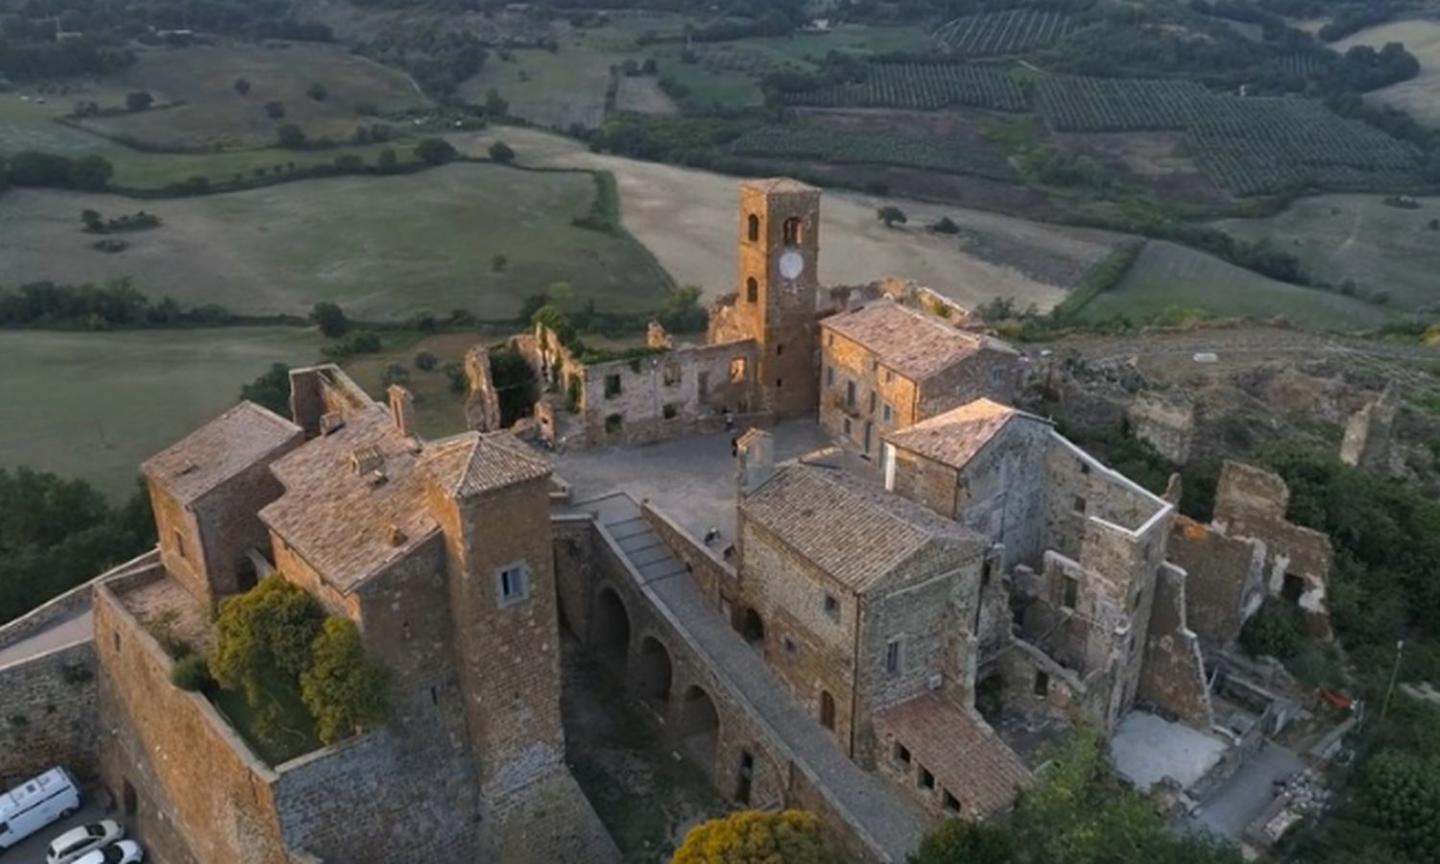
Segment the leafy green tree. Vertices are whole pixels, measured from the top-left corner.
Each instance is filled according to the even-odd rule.
[[[950,217],[944,216],[931,226],[931,230],[937,233],[952,235],[960,233],[960,226]]]
[[[923,839],[917,852],[909,857],[909,864],[1012,864],[1017,858],[1012,836],[1001,828],[992,825],[972,822],[961,819],[948,819]]]
[[[819,819],[812,813],[791,810],[776,812],[747,810],[734,813],[727,817],[702,823],[691,830],[672,860],[672,864],[833,864],[839,857],[823,836]]]
[[[428,351],[419,351],[414,358],[414,364],[416,368],[422,371],[430,371],[434,369],[438,363],[438,358],[432,353]]]
[[[1380,753],[1366,765],[1359,786],[1358,802],[1366,825],[1379,831],[1387,845],[1417,862],[1440,860],[1440,759],[1421,760],[1399,750]]]
[[[113,165],[101,156],[89,155],[70,161],[66,171],[66,184],[71,188],[89,191],[101,191],[107,187],[113,174]]]
[[[320,302],[315,304],[310,315],[310,320],[318,326],[322,334],[328,338],[336,338],[345,334],[350,328],[350,323],[344,312],[337,304],[330,302]]]
[[[1259,610],[1246,621],[1239,638],[1240,646],[1252,657],[1269,656],[1284,661],[1296,656],[1303,646],[1304,636],[1298,614],[1289,604],[1276,598],[1267,598]]]
[[[306,92],[308,97],[315,101],[325,101],[328,97],[328,89],[322,84],[317,82],[310,85]]]
[[[492,271],[497,272],[504,272],[508,264],[508,256],[498,253],[492,256],[491,264]]]
[[[254,402],[284,417],[288,417],[290,412],[289,399],[290,390],[288,365],[281,363],[274,363],[268,370],[251,383],[243,386],[240,395],[242,399]]]
[[[877,218],[885,224],[887,228],[892,228],[897,224],[905,225],[908,220],[905,213],[898,207],[892,205],[888,205],[877,209]]]
[[[284,104],[279,101],[270,101],[265,104],[264,110],[267,116],[271,119],[281,119],[286,115]]]
[[[700,286],[688,285],[675,288],[667,292],[656,319],[670,332],[697,332],[705,329],[708,324],[708,313],[699,303],[701,292]]]
[[[312,643],[310,663],[301,676],[301,692],[304,703],[314,719],[318,736],[323,743],[330,744],[384,722],[388,713],[385,689],[387,676],[384,668],[366,656],[357,626],[350,619],[331,617],[325,620],[322,630]]]
[[[385,147],[379,151],[377,158],[377,168],[381,173],[388,174],[395,173],[399,166],[397,153],[392,147]]]
[[[251,85],[249,81],[243,77],[236,79],[233,86],[236,93],[242,96],[245,96],[249,94],[251,90]]]
[[[147,91],[135,91],[127,94],[125,99],[127,111],[135,112],[144,111],[152,105],[154,101],[153,96]]]
[[[454,147],[448,142],[440,138],[427,138],[419,141],[415,148],[415,153],[417,157],[428,165],[435,166],[451,162],[458,154]]]
[[[278,127],[276,132],[278,145],[285,148],[296,149],[303,147],[306,142],[306,137],[303,131],[297,124],[287,123]]]
[[[497,90],[492,88],[487,91],[485,100],[484,109],[486,116],[492,118],[498,118],[506,116],[508,112],[508,103],[505,99],[501,97]]]
[[[514,150],[502,141],[497,140],[491,144],[488,150],[491,160],[497,163],[506,164],[512,162],[516,155]]]
[[[86,231],[93,233],[102,233],[104,230],[104,223],[100,213],[95,210],[88,208],[82,211],[81,217]]]

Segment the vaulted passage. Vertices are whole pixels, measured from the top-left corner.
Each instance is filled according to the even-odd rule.
[[[672,680],[672,663],[669,651],[659,640],[647,636],[641,643],[636,676],[636,683],[642,697],[657,707],[662,707],[669,703]]]
[[[709,775],[713,773],[718,740],[719,718],[717,710],[710,696],[700,686],[691,686],[686,692],[681,709],[678,732],[683,752]]]
[[[601,588],[597,598],[592,625],[592,643],[601,658],[612,663],[617,663],[623,668],[627,659],[631,630],[629,616],[617,593],[611,587]]]

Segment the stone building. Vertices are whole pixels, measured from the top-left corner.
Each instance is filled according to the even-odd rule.
[[[988,336],[963,331],[932,314],[884,299],[821,320],[821,383],[818,409],[821,426],[830,434],[868,455],[875,453],[883,434],[901,429],[982,396],[1012,402],[1019,376],[1019,354],[1007,345]]]
[[[888,776],[934,814],[985,817],[1005,808],[1031,777],[1027,768],[973,709],[969,686],[985,546],[977,533],[884,489],[846,464],[846,454],[833,448],[776,466],[770,457],[769,433],[753,429],[741,439],[737,624],[794,696],[856,763]]]
[[[383,862],[435,858],[491,861],[607,861],[618,853],[564,764],[557,612],[548,513],[550,468],[507,434],[467,434],[428,443],[414,435],[411,401],[403,388],[391,388],[389,408],[374,402],[336,367],[326,366],[292,371],[292,423],[245,403],[145,463],[162,547],[153,566],[99,581],[94,593],[100,712],[108,726],[99,741],[100,775],[158,855],[170,863],[286,862],[302,853],[320,861]],[[315,597],[329,613],[355,621],[368,653],[389,670],[390,719],[383,727],[275,766],[261,759],[208,699],[170,684],[171,657],[164,645],[178,640],[203,651],[210,643],[210,614],[216,603],[272,570]]]
[[[1047,421],[984,398],[885,436],[880,470],[885,488],[917,501],[971,529],[983,538],[987,551],[978,604],[974,690],[1004,705],[1081,720],[1108,731],[1137,700],[1156,579],[1162,568],[1174,506],[1100,463],[1057,433]]]

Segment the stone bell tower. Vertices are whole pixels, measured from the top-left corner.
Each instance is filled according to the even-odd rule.
[[[814,413],[817,409],[817,361],[816,357],[820,190],[787,178],[750,181],[741,185],[738,316],[748,336],[760,345],[758,368],[753,371],[765,402],[765,409],[780,416]]]

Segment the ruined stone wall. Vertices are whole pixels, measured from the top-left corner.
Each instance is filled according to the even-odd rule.
[[[980,534],[993,544],[1003,544],[1002,570],[1008,572],[1021,562],[1032,567],[1039,567],[1048,542],[1046,531],[1046,507],[1051,498],[1045,471],[1045,453],[1049,445],[1050,427],[1037,421],[1014,419],[959,472],[961,485],[956,498],[956,511],[952,518]]]
[[[1293,524],[1286,519],[1290,493],[1282,478],[1261,468],[1227,460],[1223,466],[1217,487],[1214,515],[1214,526],[1229,537],[1255,539],[1264,544],[1265,554],[1266,588],[1268,595],[1279,597],[1287,594],[1287,575],[1298,581],[1300,592],[1298,604],[1311,634],[1327,638],[1330,632],[1327,592],[1333,551],[1329,538],[1324,533]]]
[[[4,789],[58,765],[84,780],[94,776],[97,768],[97,745],[96,662],[94,642],[89,640],[0,667],[0,786]]]
[[[985,348],[921,383],[915,421],[929,418],[983,397],[1008,405],[1014,403],[1020,375],[1020,355],[1012,351]]]
[[[587,446],[643,443],[701,431],[715,431],[723,428],[725,411],[744,416],[763,414],[756,376],[758,345],[751,340],[723,345],[681,349],[628,360],[619,360],[585,366],[580,370],[583,391],[580,408]]]
[[[474,346],[467,351],[464,358],[464,368],[468,384],[468,389],[465,407],[468,429],[485,432],[498,430],[501,426],[500,400],[493,381],[488,349],[483,344]]]
[[[1151,445],[1161,455],[1178,466],[1188,462],[1195,429],[1194,407],[1192,403],[1176,400],[1166,400],[1153,393],[1141,393],[1126,410],[1125,419],[1134,437]]]
[[[819,386],[819,424],[832,436],[844,439],[854,446],[864,449],[866,424],[871,428],[869,453],[878,453],[880,436],[886,432],[908,427],[918,420],[919,387],[916,382],[878,363],[874,353],[859,343],[826,328],[822,326],[821,368]],[[847,398],[849,383],[855,384],[855,398],[852,405]],[[884,417],[888,406],[891,418]]]
[[[112,593],[113,582],[97,585],[95,600],[95,643],[99,661],[98,713],[107,730],[99,739],[102,780],[131,819],[135,820],[153,856],[170,864],[284,864],[287,859],[271,788],[277,775],[255,757],[204,696],[179,690],[170,683],[171,659]],[[170,578],[152,573],[144,578]]]
[[[1139,698],[1160,708],[1196,729],[1208,732],[1214,719],[1198,637],[1186,624],[1186,580],[1184,571],[1171,565],[1164,565],[1157,580],[1155,599],[1150,620],[1138,693]]]
[[[1177,516],[1168,543],[1167,558],[1188,573],[1185,588],[1188,626],[1197,634],[1206,650],[1225,649],[1235,642],[1245,621],[1258,607],[1264,595],[1264,546],[1256,541],[1228,537],[1184,516]]]
[[[741,510],[739,517],[741,592],[744,604],[756,611],[764,622],[764,657],[779,679],[788,685],[795,699],[812,717],[821,718],[822,694],[829,693],[834,705],[834,733],[844,752],[854,756],[856,705],[857,626],[861,600],[852,590],[834,580]],[[835,598],[835,609],[826,611],[826,594]]]

